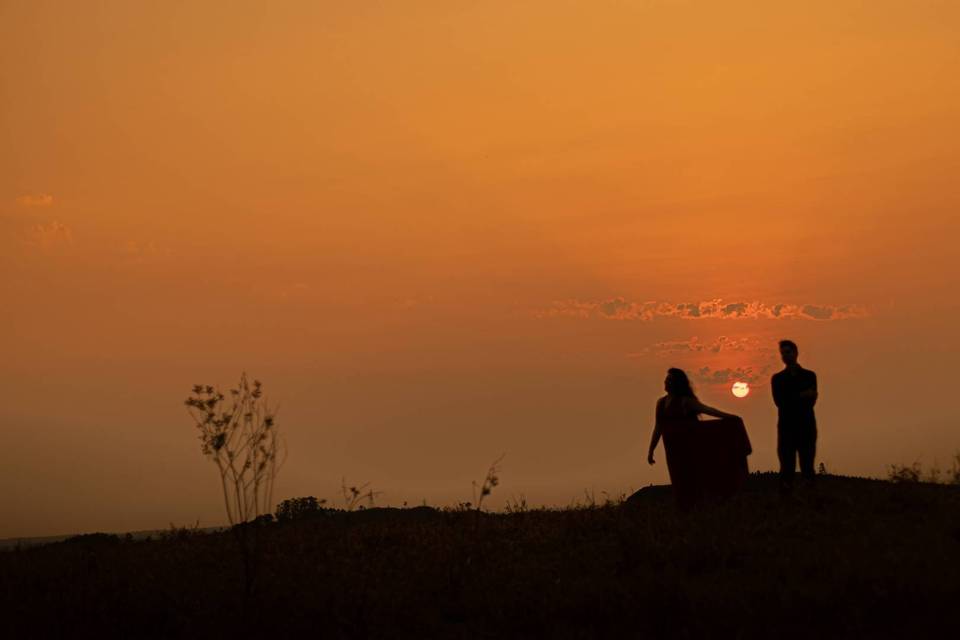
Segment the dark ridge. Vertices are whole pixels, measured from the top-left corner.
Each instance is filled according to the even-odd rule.
[[[960,586],[960,487],[820,475],[813,487],[800,485],[789,500],[780,499],[775,474],[754,474],[741,494],[728,501],[678,513],[667,486],[647,486],[623,501],[564,509],[522,509],[500,514],[460,510],[373,508],[350,512],[319,508],[307,517],[213,532],[185,528],[147,539],[101,534],[78,536],[68,542],[0,553],[0,637],[93,637],[181,638],[237,636],[359,638],[533,638],[667,638],[860,638],[941,637],[943,625],[954,617]]]

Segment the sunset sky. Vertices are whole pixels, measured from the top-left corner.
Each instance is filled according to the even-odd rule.
[[[667,366],[687,369],[703,402],[743,415],[754,447],[751,469],[775,469],[775,410],[768,389],[780,337],[799,342],[801,363],[819,373],[819,457],[831,472],[882,477],[891,463],[947,466],[960,445],[957,367],[960,302],[960,3],[949,0],[723,0],[550,0],[98,1],[0,0],[0,485],[0,537],[130,530],[225,522],[215,467],[204,459],[183,402],[194,383],[232,385],[243,370],[263,382],[290,452],[275,495],[338,498],[342,476],[383,492],[379,504],[464,502],[492,460],[506,452],[491,507],[523,494],[529,503],[554,505],[669,481],[661,448],[654,468],[644,462],[654,410]],[[729,393],[737,379],[754,386],[745,400]]]

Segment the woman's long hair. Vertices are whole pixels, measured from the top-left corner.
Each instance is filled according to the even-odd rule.
[[[667,393],[674,396],[696,398],[693,388],[687,375],[682,369],[676,368],[670,368],[668,371]]]

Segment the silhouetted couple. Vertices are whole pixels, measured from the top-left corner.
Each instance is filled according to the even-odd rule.
[[[685,371],[671,367],[664,381],[666,395],[658,400],[648,455],[648,464],[655,464],[654,451],[661,438],[664,442],[668,469],[676,501],[681,508],[687,508],[705,500],[731,496],[741,488],[748,474],[747,456],[753,452],[741,417],[703,404],[696,396]],[[781,490],[786,493],[791,492],[797,455],[803,476],[813,480],[816,428],[813,407],[817,399],[816,378],[814,373],[799,366],[797,362],[798,350],[795,343],[784,339],[779,346],[785,369],[773,376],[771,383],[775,403],[778,408],[778,450]],[[718,420],[700,420],[701,415],[713,416]]]

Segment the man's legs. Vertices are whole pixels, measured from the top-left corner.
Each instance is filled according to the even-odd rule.
[[[780,471],[779,476],[781,493],[786,494],[792,491],[794,474],[796,466],[797,448],[794,436],[788,428],[780,427],[778,430],[778,439],[777,450],[780,463]]]
[[[814,464],[815,460],[817,432],[815,427],[811,427],[803,432],[797,442],[801,475],[806,479],[812,482],[815,478],[815,473]]]

